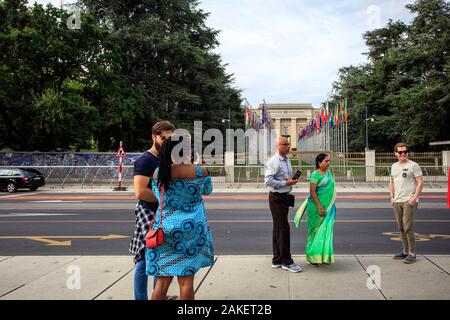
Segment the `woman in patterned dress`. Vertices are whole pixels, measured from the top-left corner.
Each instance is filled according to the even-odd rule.
[[[200,268],[211,266],[214,262],[214,252],[211,232],[207,220],[202,195],[209,195],[212,191],[211,179],[206,169],[199,165],[182,163],[176,165],[172,156],[172,150],[179,141],[174,141],[173,137],[166,140],[161,147],[159,162],[159,167],[155,172],[152,182],[152,189],[160,204],[152,230],[162,227],[164,234],[164,242],[160,245],[153,249],[146,248],[146,266],[148,275],[157,277],[156,285],[152,294],[151,300],[164,300],[170,285],[174,276],[177,276],[180,289],[180,300],[194,300],[194,275]]]

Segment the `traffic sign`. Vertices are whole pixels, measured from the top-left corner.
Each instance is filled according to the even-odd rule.
[[[122,146],[120,146],[115,156],[115,158],[120,158],[127,157],[126,153]]]

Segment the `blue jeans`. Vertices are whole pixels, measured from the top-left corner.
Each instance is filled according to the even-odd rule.
[[[135,300],[148,300],[148,292],[147,294],[148,286],[148,277],[146,273],[146,266],[145,255],[136,263],[135,267],[134,282],[134,290]],[[155,287],[156,281],[156,275],[153,280],[153,287]]]
[[[135,266],[134,283],[134,290],[135,300],[148,300],[148,295],[147,291],[148,285],[148,277],[146,273],[146,267],[145,256],[137,262]]]

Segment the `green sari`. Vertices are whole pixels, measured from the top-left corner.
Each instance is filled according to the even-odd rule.
[[[320,216],[318,207],[310,195],[297,212],[294,221],[298,228],[300,220],[306,209],[307,212],[307,225],[308,233],[306,251],[307,262],[314,264],[330,264],[335,262],[333,246],[334,226],[336,211],[335,201],[336,199],[335,182],[329,169],[324,176],[317,170],[311,175],[310,182],[317,185],[316,191],[318,198],[326,213],[325,217]]]

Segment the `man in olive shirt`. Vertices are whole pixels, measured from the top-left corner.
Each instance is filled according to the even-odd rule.
[[[399,161],[392,165],[389,188],[390,192],[390,198],[398,224],[401,236],[404,251],[394,256],[394,259],[401,260],[408,264],[416,262],[414,226],[415,213],[417,209],[418,199],[423,187],[423,177],[421,169],[417,163],[408,159],[408,152],[407,145],[403,143],[397,143],[394,148],[395,154]]]

